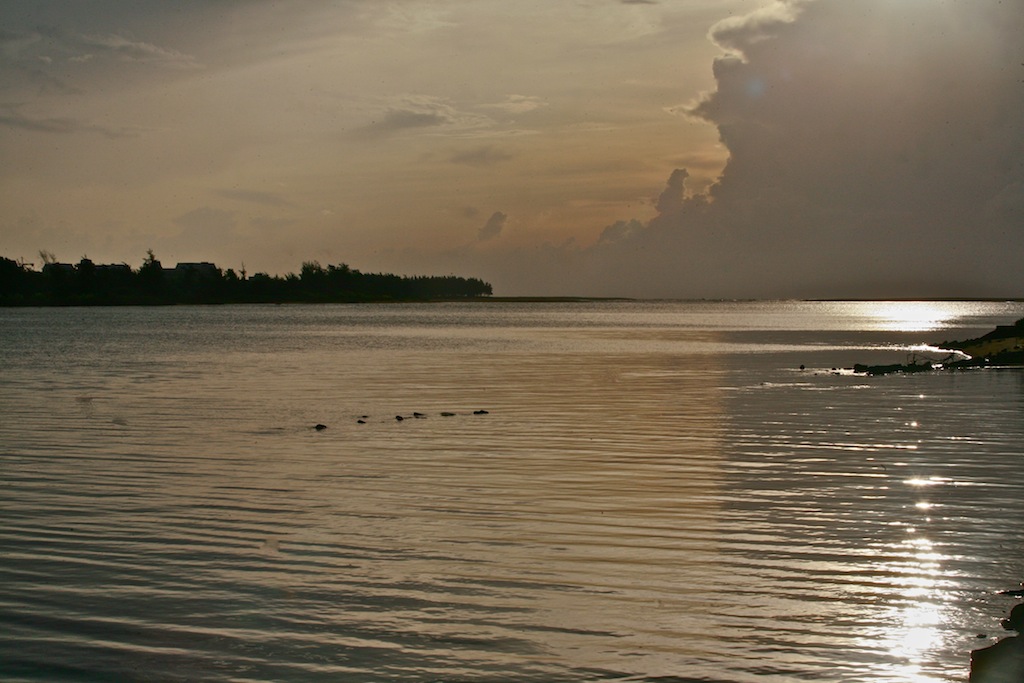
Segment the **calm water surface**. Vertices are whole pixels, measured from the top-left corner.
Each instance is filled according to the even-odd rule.
[[[974,336],[1024,315],[1020,303],[623,303],[43,309],[0,309],[0,678],[6,681],[859,681],[913,683],[965,680],[969,651],[993,642],[1013,599],[995,594],[1024,580],[1024,372],[1014,368],[867,378],[829,371],[856,362],[901,362],[921,344]]]

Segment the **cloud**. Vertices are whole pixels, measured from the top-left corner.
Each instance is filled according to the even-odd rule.
[[[420,128],[447,125],[453,123],[453,119],[441,111],[418,111],[407,109],[393,109],[386,112],[383,117],[367,126],[368,130],[381,134],[385,134],[413,128]]]
[[[117,33],[87,34],[57,26],[42,24],[28,29],[0,30],[0,97],[21,101],[34,97],[68,95],[81,96],[98,86],[97,78],[105,77],[123,83],[131,76],[148,79],[153,76],[144,66],[168,71],[193,70],[202,66],[193,56],[149,42],[134,40]],[[139,69],[126,70],[124,64],[136,65]],[[95,132],[110,131],[98,125]]]
[[[500,211],[496,211],[490,217],[485,224],[480,230],[478,234],[478,241],[482,242],[490,240],[499,236],[507,222],[508,216],[504,213]]]
[[[154,64],[170,68],[193,69],[203,66],[193,57],[175,50],[158,46],[151,43],[132,40],[117,34],[93,34],[89,35],[77,34],[73,39],[85,49],[85,53],[78,56],[83,57],[90,57],[89,50],[97,51],[106,51],[128,61]]]
[[[246,190],[238,189],[222,189],[217,191],[217,194],[225,198],[245,202],[272,207],[290,207],[295,205],[293,203],[275,194],[261,191]]]
[[[628,239],[637,235],[643,231],[645,227],[643,223],[635,218],[628,220],[620,220],[606,227],[601,234],[599,240],[599,244],[606,244],[613,243]]]
[[[96,134],[113,139],[134,137],[140,133],[141,129],[133,127],[112,127],[80,121],[76,119],[67,117],[35,117],[21,113],[21,106],[16,104],[0,104],[0,127],[4,127],[25,130],[42,133],[69,134],[83,132]]]
[[[10,64],[4,73],[0,74],[0,91],[7,91],[32,93],[38,96],[54,95],[80,95],[85,92],[82,88],[72,85],[63,79],[46,72],[45,67],[41,68],[24,63]]]
[[[665,189],[659,196],[655,206],[660,214],[669,214],[677,212],[683,205],[685,198],[685,182],[689,175],[687,169],[677,169],[672,172]]]
[[[780,25],[794,22],[802,6],[816,0],[779,0],[745,15],[731,17],[721,20],[712,27],[709,37],[715,44],[728,52],[742,57],[755,44],[775,38]],[[826,2],[833,2],[836,0],[826,0]],[[870,9],[866,13],[870,14]]]
[[[453,163],[479,167],[489,166],[513,159],[511,154],[495,148],[490,145],[480,147],[456,153],[451,156],[449,160]]]
[[[363,127],[361,131],[375,137],[386,136],[410,130],[438,128],[465,129],[478,127],[489,124],[490,120],[485,117],[458,110],[442,98],[430,96],[407,96],[398,103],[389,106],[373,121]]]
[[[135,40],[116,33],[81,33],[54,26],[40,26],[28,31],[0,31],[0,57],[9,62],[29,61],[42,62],[50,66],[59,61],[81,64],[103,55],[111,56],[123,61],[150,64],[164,67],[182,69],[194,69],[202,66],[193,56],[148,42]]]
[[[21,114],[18,107],[14,105],[0,105],[0,126],[45,133],[71,133],[81,129],[82,125],[70,118],[37,118]]]
[[[718,180],[704,193],[689,192],[685,168],[673,171],[655,205],[659,214],[644,224],[624,220],[607,227],[594,247],[565,253],[582,290],[611,294],[699,297],[996,296],[1021,295],[1020,264],[1024,258],[1024,56],[1018,28],[1024,24],[1022,3],[895,3],[890,0],[779,2],[757,13],[719,23],[710,36],[728,51],[712,65],[717,87],[688,108],[688,114],[715,126],[730,156]]]
[[[519,114],[529,112],[541,108],[546,107],[548,104],[539,97],[513,94],[507,96],[506,99],[500,102],[484,104],[482,107],[491,109],[500,110],[509,114]]]

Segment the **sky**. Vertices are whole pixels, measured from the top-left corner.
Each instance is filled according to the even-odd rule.
[[[1006,0],[304,0],[5,0],[0,15],[0,255],[40,265],[42,249],[64,262],[141,263],[150,248],[162,262],[207,261],[249,273],[297,273],[304,261],[349,265],[365,272],[473,276],[493,283],[495,294],[683,298],[1024,297],[1024,3]]]

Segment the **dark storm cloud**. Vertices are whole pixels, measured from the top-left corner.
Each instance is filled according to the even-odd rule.
[[[711,37],[730,52],[713,64],[717,88],[687,109],[688,114],[715,125],[730,155],[724,171],[706,195],[687,193],[685,168],[674,171],[655,204],[659,214],[642,229],[627,221],[610,226],[594,250],[574,255],[585,272],[623,272],[618,291],[643,295],[722,296],[974,296],[1021,294],[1020,263],[1024,261],[1024,46],[1024,3],[894,3],[888,0],[818,0],[721,23]]]

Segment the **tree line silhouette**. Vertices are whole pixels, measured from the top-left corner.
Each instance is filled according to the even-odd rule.
[[[141,267],[136,270],[125,264],[96,264],[84,257],[76,264],[57,263],[50,252],[40,252],[46,262],[40,271],[25,262],[0,257],[0,306],[144,305],[252,303],[331,303],[409,301],[486,297],[492,294],[492,285],[479,279],[453,276],[404,276],[382,273],[363,273],[344,264],[323,266],[315,261],[304,262],[299,274],[290,273],[282,277],[261,272],[250,276],[230,269],[223,271],[211,263],[180,263],[174,268],[165,268],[150,249]]]

